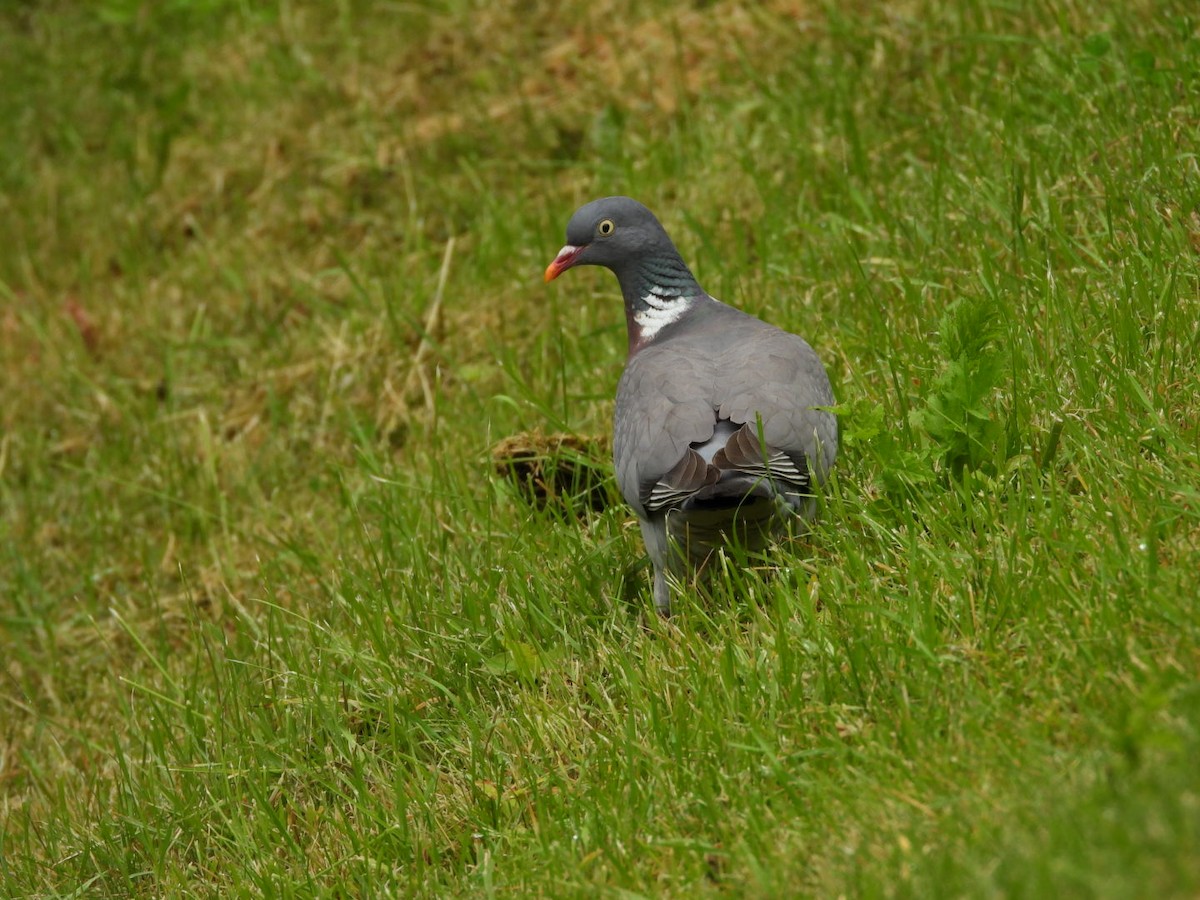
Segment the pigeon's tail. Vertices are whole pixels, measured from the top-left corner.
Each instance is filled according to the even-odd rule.
[[[666,520],[667,532],[673,542],[692,560],[701,561],[718,547],[733,546],[749,552],[761,551],[786,528],[786,524],[798,511],[767,482],[761,480],[752,485],[731,480],[727,490],[713,492],[704,497],[694,497],[679,507],[667,513]]]

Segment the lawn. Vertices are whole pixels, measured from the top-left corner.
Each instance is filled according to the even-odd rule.
[[[828,2],[246,2],[242,0],[19,0],[0,6],[0,857],[3,897],[753,896],[758,897],[1196,897],[1200,891],[1200,22],[1191,2]],[[654,615],[640,535],[616,492],[606,448],[627,338],[615,279],[592,268],[543,284],[571,212],[585,200],[622,192],[654,208],[710,293],[806,337],[826,362],[839,402],[843,448],[812,534],[775,552],[773,567],[719,564],[709,592],[680,598],[669,621]],[[543,448],[536,466],[496,464],[495,448]]]

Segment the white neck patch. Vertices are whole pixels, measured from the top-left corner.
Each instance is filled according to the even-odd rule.
[[[692,305],[694,298],[682,296],[674,289],[657,286],[652,286],[642,298],[643,308],[634,313],[633,319],[640,329],[640,342],[651,340],[662,329],[678,321]]]

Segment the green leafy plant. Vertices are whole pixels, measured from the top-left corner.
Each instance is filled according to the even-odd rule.
[[[1008,457],[1008,428],[997,403],[997,389],[1004,374],[1005,360],[1000,348],[1004,333],[998,309],[989,300],[957,300],[943,314],[939,322],[938,343],[944,360],[943,367],[931,384],[922,405],[910,412],[910,423],[922,433],[927,441],[931,459],[956,478],[966,469],[995,468],[995,463]]]

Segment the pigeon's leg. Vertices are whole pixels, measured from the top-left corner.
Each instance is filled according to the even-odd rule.
[[[665,570],[656,568],[653,579],[653,596],[657,612],[665,618],[671,616],[671,602],[670,587],[668,583]]]
[[[669,617],[671,606],[671,591],[667,576],[668,571],[672,569],[671,563],[673,554],[670,546],[664,517],[659,516],[652,519],[640,519],[639,522],[644,542],[653,567],[653,596],[656,608],[661,615]]]

